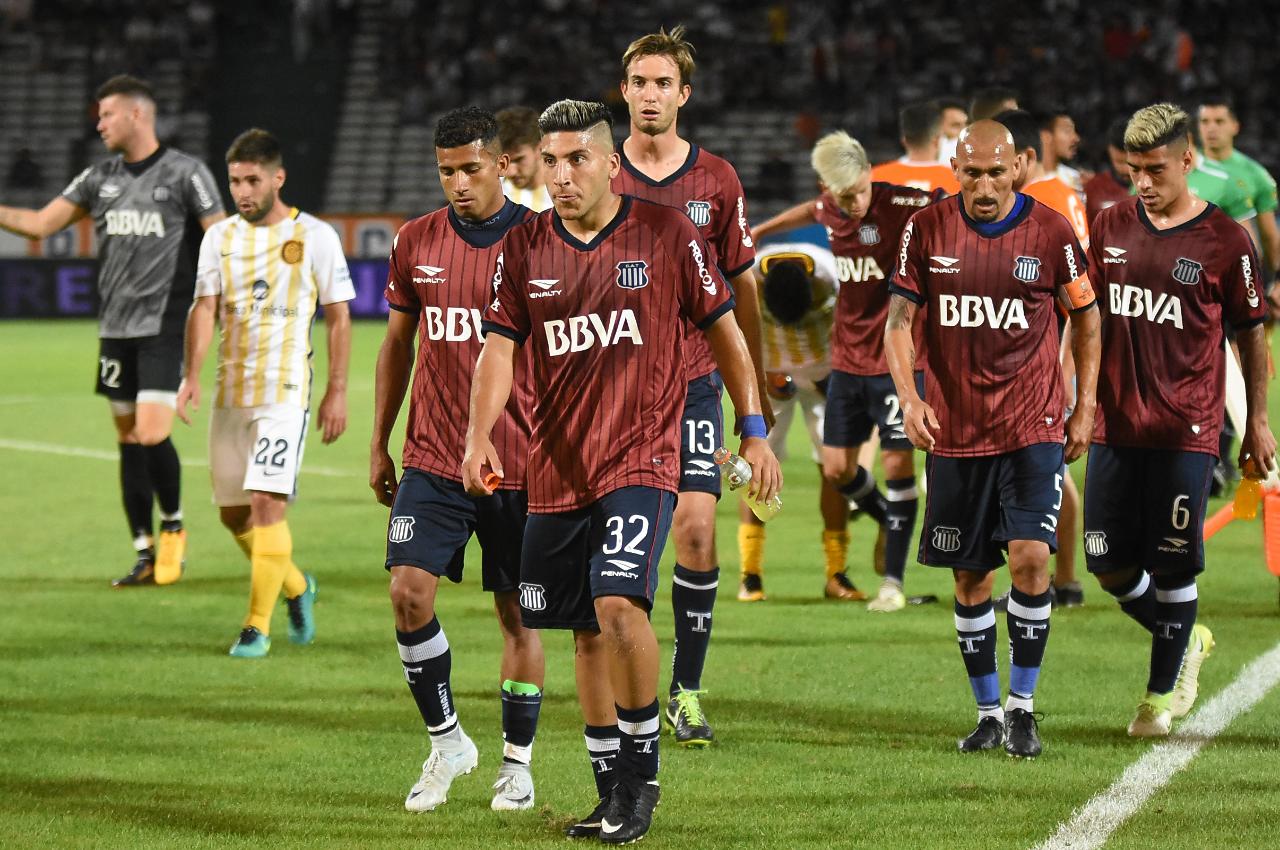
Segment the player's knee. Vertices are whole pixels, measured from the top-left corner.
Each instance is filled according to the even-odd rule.
[[[967,605],[978,604],[990,598],[994,580],[994,573],[958,569],[953,571],[955,582],[955,591],[957,600],[962,604]]]
[[[137,422],[133,429],[133,434],[137,442],[145,446],[153,446],[161,444],[170,437],[170,429],[164,424],[155,423]]]
[[[519,646],[539,644],[538,631],[524,627],[517,593],[500,593],[495,595],[495,612],[504,640],[507,644]]]
[[[1137,577],[1139,571],[1137,567],[1129,567],[1096,574],[1100,586],[1107,590],[1126,587],[1131,585]]]
[[[716,557],[715,538],[715,516],[713,507],[710,514],[700,511],[691,511],[678,514],[673,523],[673,534],[677,549],[677,555],[682,565],[690,569],[711,569],[715,564]]]
[[[913,453],[909,451],[897,450],[886,450],[882,452],[881,459],[883,473],[885,480],[901,479],[911,477],[915,475]]]
[[[825,480],[834,486],[838,487],[848,482],[850,478],[850,463],[844,451],[834,451],[825,447],[822,454],[822,474]]]
[[[431,576],[423,572],[421,576],[413,575],[421,571],[407,566],[399,575],[393,575],[389,588],[389,593],[398,629],[409,631],[425,626],[434,616],[434,596],[430,582],[425,580]]]
[[[1024,593],[1039,594],[1048,589],[1048,564],[1050,553],[1048,544],[1038,541],[1011,541],[1009,548],[1009,568],[1013,584]]]
[[[628,597],[618,596],[597,597],[594,604],[597,621],[602,635],[615,647],[627,644],[633,622],[639,607],[635,601]]]

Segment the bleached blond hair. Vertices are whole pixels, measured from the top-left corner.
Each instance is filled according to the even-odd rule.
[[[857,183],[870,168],[869,160],[862,145],[844,131],[835,131],[819,139],[811,152],[811,165],[824,185],[833,192],[840,193]]]
[[[1175,104],[1165,102],[1145,107],[1136,111],[1127,124],[1124,135],[1124,146],[1127,151],[1136,152],[1146,152],[1162,146],[1189,139],[1191,120],[1188,114]]]

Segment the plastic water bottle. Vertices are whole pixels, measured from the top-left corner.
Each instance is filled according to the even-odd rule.
[[[1254,476],[1254,469],[1245,469],[1242,479],[1239,484],[1233,501],[1232,514],[1234,519],[1251,520],[1256,518],[1258,510],[1263,494],[1262,479]]]
[[[752,473],[750,464],[740,457],[721,446],[714,452],[713,459],[720,468],[725,481],[731,491],[747,488],[752,480]],[[760,502],[743,492],[742,498],[754,515],[763,522],[768,522],[782,510],[782,502],[780,496],[776,494],[766,502]]]

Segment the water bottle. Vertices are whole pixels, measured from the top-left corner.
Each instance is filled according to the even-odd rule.
[[[748,487],[752,479],[751,465],[740,457],[721,446],[714,452],[713,459],[721,468],[722,475],[730,490],[734,491]],[[776,494],[766,502],[762,503],[744,493],[742,497],[749,508],[761,522],[767,522],[782,510],[782,502],[780,496]]]
[[[1259,505],[1263,497],[1262,476],[1257,474],[1257,467],[1251,459],[1247,459],[1242,469],[1243,477],[1239,484],[1233,501],[1232,514],[1234,519],[1252,520],[1256,518]]]

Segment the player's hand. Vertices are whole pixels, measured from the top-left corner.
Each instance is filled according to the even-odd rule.
[[[176,412],[181,421],[187,425],[192,425],[191,413],[198,411],[200,404],[200,387],[198,381],[189,381],[184,378],[181,383],[178,392],[176,402]],[[191,412],[187,410],[187,404],[191,404]]]
[[[347,428],[347,407],[345,391],[337,389],[327,390],[319,408],[316,428],[322,432],[322,443],[327,445],[335,441]]]
[[[1066,424],[1066,442],[1064,448],[1064,461],[1069,464],[1074,462],[1086,453],[1091,442],[1094,428],[1095,410],[1094,406],[1078,405],[1069,418]]]
[[[504,475],[500,459],[489,437],[477,437],[468,441],[462,464],[463,483],[466,490],[472,496],[491,496]]]
[[[374,493],[377,501],[381,504],[388,507],[392,507],[398,488],[398,483],[394,463],[385,448],[376,446],[371,449],[370,472],[370,486]]]
[[[904,402],[901,410],[905,433],[914,447],[930,452],[934,450],[935,440],[933,432],[940,432],[940,425],[933,409],[921,399]]]
[[[757,437],[749,437],[742,440],[738,454],[751,465],[752,477],[747,494],[753,499],[761,503],[766,502],[781,491],[783,480],[780,465],[766,439]]]
[[[1242,474],[1248,475],[1249,471],[1248,467],[1253,466],[1257,473],[1264,478],[1277,468],[1276,459],[1277,442],[1267,422],[1256,423],[1251,421],[1247,424],[1241,443],[1238,464]]]

